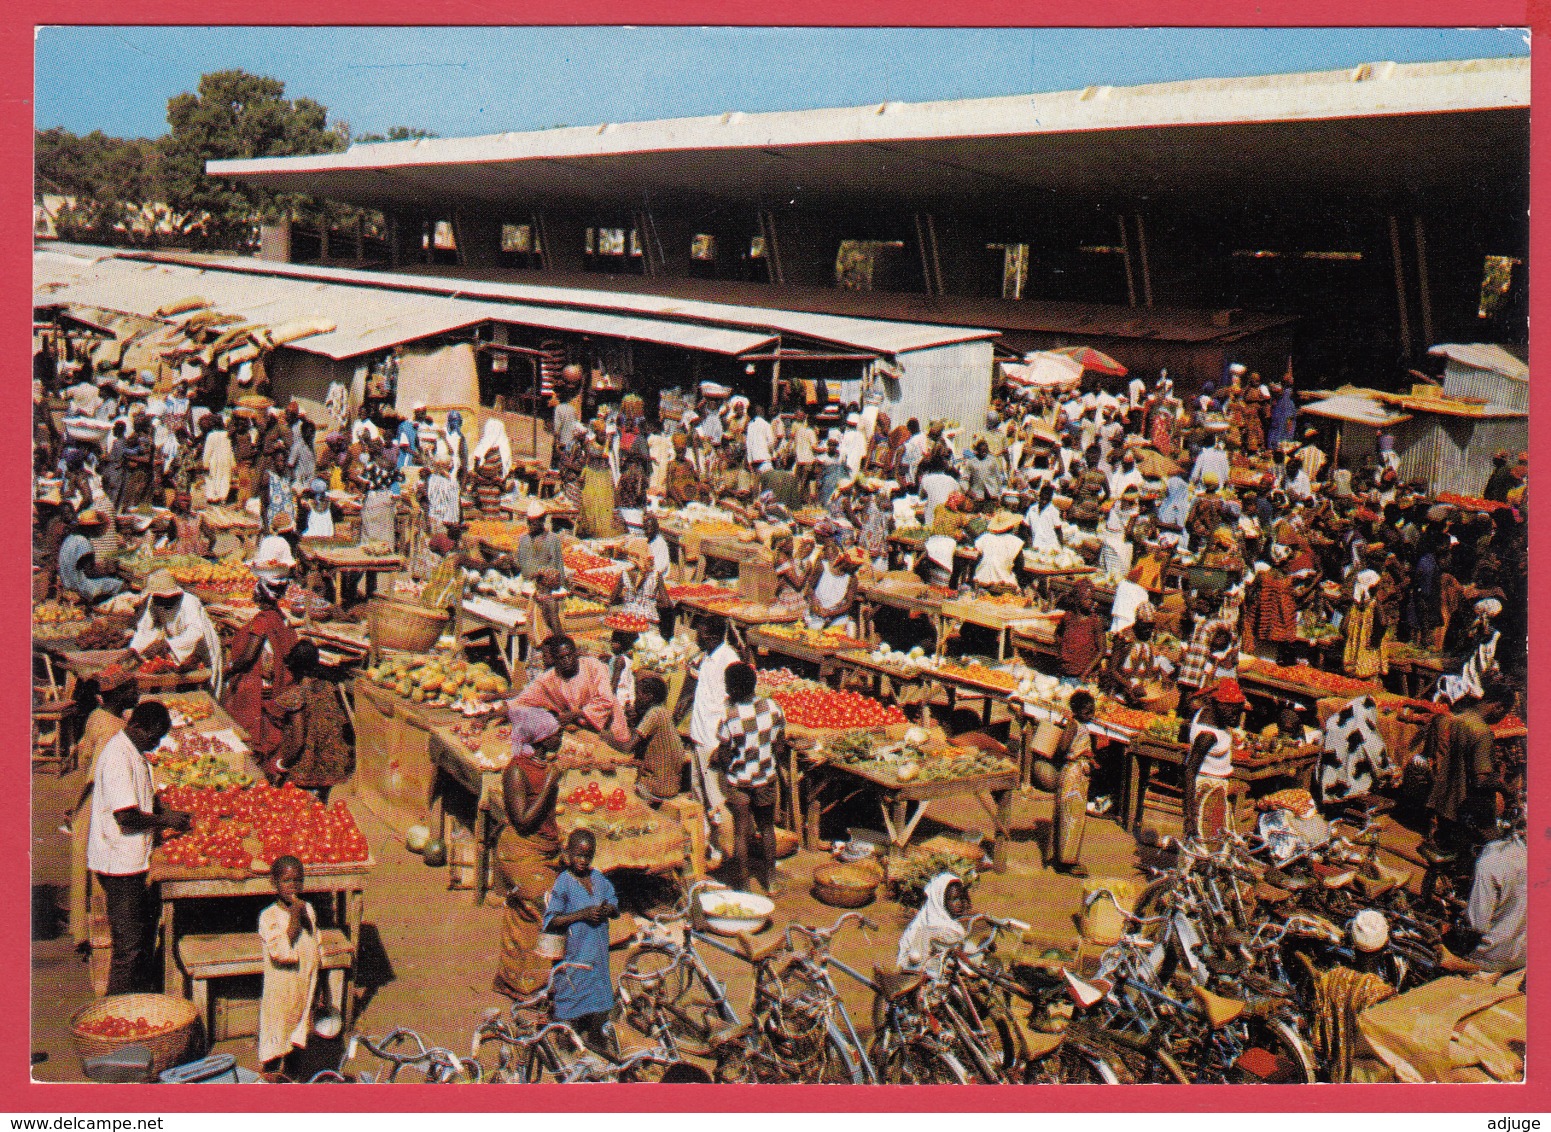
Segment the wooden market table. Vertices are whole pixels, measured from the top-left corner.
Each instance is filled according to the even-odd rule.
[[[68,647],[74,639],[54,640],[34,639],[33,650],[43,657],[49,684],[68,698],[73,694],[75,681],[95,677],[114,664],[122,664],[133,656],[130,649],[96,650],[80,650]],[[202,665],[185,671],[167,670],[152,674],[136,674],[137,685],[144,694],[194,691],[209,686],[212,673]],[[59,680],[55,674],[55,665],[64,670],[66,678]]]
[[[1378,695],[1383,690],[1377,681],[1361,681],[1345,677],[1347,684],[1339,687],[1321,688],[1284,677],[1269,670],[1254,656],[1241,656],[1238,671],[1238,680],[1246,695],[1257,695],[1263,698],[1277,699],[1290,696],[1312,704],[1320,699],[1335,696],[1352,699],[1365,695]]]
[[[993,868],[1000,873],[1007,867],[1007,847],[1010,836],[1013,793],[1019,783],[1016,769],[964,778],[901,783],[887,774],[859,767],[816,761],[808,772],[812,786],[804,820],[804,846],[811,851],[819,848],[820,822],[823,813],[863,791],[876,792],[892,846],[904,849],[933,801],[970,794],[984,808],[994,824]],[[820,795],[826,790],[845,794],[823,806]],[[988,805],[983,796],[988,794],[993,801]],[[913,815],[909,812],[912,802],[916,807]]]
[[[904,590],[881,584],[863,585],[859,590],[858,613],[858,632],[867,640],[877,640],[875,629],[876,610],[881,607],[926,617],[933,628],[934,639],[940,641],[943,633],[942,604],[947,599],[923,585],[918,590]]]
[[[746,644],[760,657],[771,652],[815,666],[819,669],[819,680],[830,680],[838,674],[837,655],[855,648],[817,646],[804,641],[763,632],[756,628],[750,628],[745,636]]]
[[[404,559],[397,554],[383,555],[371,555],[354,546],[310,546],[304,541],[299,548],[303,560],[313,563],[325,577],[332,580],[335,606],[343,606],[343,580],[346,573],[355,573],[371,578],[375,586],[375,576],[381,573],[402,571],[405,567]]]
[[[164,993],[178,994],[182,984],[178,963],[178,905],[180,901],[240,898],[273,897],[274,888],[267,870],[239,879],[222,870],[172,867],[166,863],[162,850],[154,851],[148,880],[159,887],[161,910],[161,936],[164,953]],[[335,864],[313,863],[306,865],[305,895],[327,895],[332,922],[341,927],[353,947],[359,949],[364,911],[364,891],[367,878],[375,863],[370,854],[364,862]],[[349,1018],[353,965],[343,975],[341,1010]]]
[[[792,623],[801,620],[803,613],[801,608],[753,603],[739,597],[736,592],[729,590],[726,598],[687,596],[678,599],[675,603],[680,610],[690,610],[698,614],[719,616],[747,628],[765,624]]]
[[[956,708],[959,695],[963,693],[983,699],[982,722],[989,727],[993,704],[1000,702],[1009,706],[1015,728],[1021,711],[1021,705],[1014,705],[1014,690],[993,685],[962,677],[936,669],[930,673],[930,678],[944,688],[948,696],[948,712],[953,712]]]
[[[1032,628],[1028,623],[1049,619],[1042,612],[1026,606],[1019,606],[976,599],[943,601],[941,608],[941,622],[938,641],[938,651],[940,655],[949,623],[968,624],[990,629],[997,633],[998,646],[997,661],[1006,661],[1012,635],[1021,628]]]
[[[1131,832],[1139,827],[1144,811],[1148,785],[1155,767],[1161,765],[1179,767],[1182,773],[1189,754],[1188,745],[1139,734],[1133,741],[1126,745],[1123,802],[1120,820],[1121,827]],[[1319,764],[1321,753],[1318,745],[1306,744],[1284,749],[1272,758],[1250,762],[1234,761],[1231,781],[1241,783],[1245,797],[1253,784],[1274,779],[1289,779],[1312,793],[1313,778]]]
[[[454,637],[461,643],[469,630],[487,629],[493,634],[498,648],[508,668],[508,677],[514,675],[521,662],[521,643],[528,638],[528,618],[527,611],[482,595],[463,598],[454,625]]]

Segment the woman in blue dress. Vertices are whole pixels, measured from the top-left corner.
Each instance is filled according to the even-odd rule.
[[[582,828],[570,834],[565,847],[565,867],[548,895],[543,931],[566,934],[564,961],[589,965],[590,970],[567,969],[555,979],[553,994],[554,1017],[574,1028],[588,1046],[600,1053],[608,1052],[604,1028],[614,1004],[609,951],[609,921],[619,916],[618,900],[612,884],[602,872],[591,867],[595,851],[595,835]]]

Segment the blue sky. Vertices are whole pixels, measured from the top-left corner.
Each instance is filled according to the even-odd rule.
[[[282,79],[289,95],[314,97],[359,134],[404,124],[451,136],[675,116],[972,97],[1173,80],[1336,68],[1379,59],[1404,62],[1528,54],[1524,33],[1510,29],[959,29],[639,28],[225,28],[45,27],[36,32],[36,125],[148,138],[165,132],[165,103],[209,71],[237,68]]]

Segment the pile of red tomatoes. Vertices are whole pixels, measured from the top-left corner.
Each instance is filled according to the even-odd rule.
[[[822,689],[818,690],[773,691],[770,696],[782,709],[789,724],[806,728],[845,730],[883,727],[907,722],[898,706],[885,705],[870,697],[854,692]]]
[[[617,788],[606,796],[597,781],[593,780],[572,790],[564,799],[567,804],[574,806],[582,813],[590,813],[600,809],[615,813],[623,811],[628,806],[628,798],[623,788]]]
[[[247,788],[212,789],[172,786],[161,792],[164,807],[193,814],[193,826],[183,834],[169,834],[162,849],[167,864],[187,868],[214,867],[239,870],[251,869],[256,856],[265,863],[289,854],[308,864],[365,862],[369,855],[368,844],[343,800],[326,807],[306,792],[288,784],[278,788],[263,783]]]

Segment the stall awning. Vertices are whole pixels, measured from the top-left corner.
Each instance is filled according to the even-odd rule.
[[[35,306],[87,307],[151,318],[159,308],[197,294],[211,309],[260,325],[274,326],[299,320],[318,320],[334,324],[334,330],[289,343],[292,348],[337,359],[351,358],[487,322],[503,322],[553,330],[648,342],[737,357],[778,342],[778,334],[536,304],[468,299],[445,295],[200,267],[195,265],[115,257],[63,266],[56,255],[49,262],[35,264]]]
[[[1385,428],[1410,419],[1409,414],[1390,413],[1377,401],[1363,396],[1334,396],[1302,407],[1300,413],[1346,422],[1365,425],[1376,429]]]

